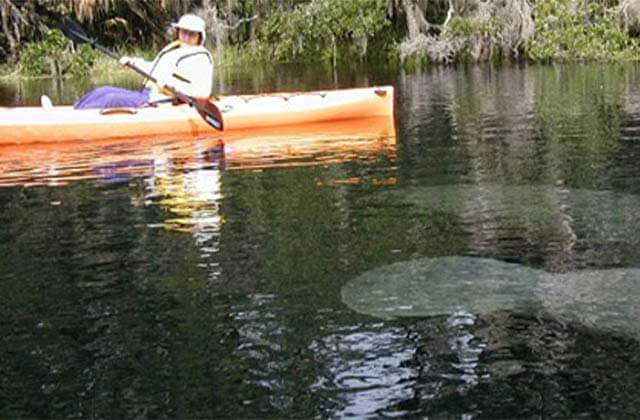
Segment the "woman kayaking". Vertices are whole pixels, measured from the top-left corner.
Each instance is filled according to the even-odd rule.
[[[94,108],[139,107],[144,105],[171,101],[172,97],[162,87],[169,86],[186,95],[197,98],[208,98],[211,94],[213,78],[213,61],[210,53],[204,46],[206,35],[204,19],[192,14],[186,14],[180,18],[178,22],[171,25],[176,31],[175,40],[163,48],[151,63],[143,59],[125,56],[119,59],[122,65],[133,65],[143,70],[154,78],[156,83],[146,79],[143,91],[137,91],[111,86],[103,86],[90,91],[74,104],[74,108],[79,109]]]

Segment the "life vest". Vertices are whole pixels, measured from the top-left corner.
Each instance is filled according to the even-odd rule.
[[[193,97],[210,97],[213,80],[213,59],[209,51],[203,46],[195,46],[185,45],[176,40],[167,45],[159,52],[151,63],[149,74],[153,77],[163,80],[181,92]],[[144,85],[151,90],[151,100],[159,100],[162,96],[166,97],[167,92],[165,92],[153,82],[146,80]]]

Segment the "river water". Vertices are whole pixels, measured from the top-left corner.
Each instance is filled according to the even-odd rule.
[[[640,410],[640,309],[640,66],[626,65],[436,67],[412,73],[362,68],[334,72],[302,67],[225,71],[216,82],[220,93],[287,91],[393,84],[396,89],[396,136],[375,137],[336,133],[317,139],[304,139],[304,148],[277,134],[250,149],[226,148],[216,139],[162,139],[149,149],[139,142],[18,150],[0,147],[0,417],[196,418],[495,417],[634,417]],[[91,85],[92,81],[44,81],[25,83],[0,82],[0,105],[35,104],[43,91],[57,103],[68,103]],[[132,87],[137,80],[114,81]]]

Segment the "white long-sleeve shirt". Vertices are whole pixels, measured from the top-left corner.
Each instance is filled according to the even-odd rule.
[[[192,97],[207,98],[211,95],[213,80],[213,60],[208,50],[203,46],[191,46],[183,44],[178,41],[174,41],[161,50],[152,62],[139,58],[134,59],[134,64],[155,78],[168,84],[180,92]],[[145,86],[151,89],[150,102],[168,98],[154,82],[146,81]]]

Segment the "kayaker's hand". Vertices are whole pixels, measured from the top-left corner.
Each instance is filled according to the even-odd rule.
[[[133,58],[128,56],[122,56],[119,60],[119,61],[121,65],[126,66],[133,63]]]

